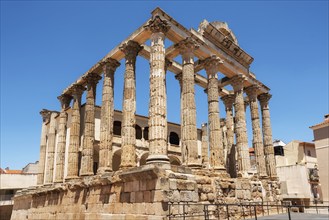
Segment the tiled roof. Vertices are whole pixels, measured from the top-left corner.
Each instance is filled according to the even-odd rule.
[[[3,174],[22,174],[22,170],[11,170],[1,169],[0,167],[1,172],[0,173]]]
[[[312,126],[309,128],[313,128],[328,124],[329,126],[329,118],[326,119],[322,122],[318,124]]]

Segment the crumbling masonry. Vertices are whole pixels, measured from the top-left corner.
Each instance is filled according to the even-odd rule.
[[[40,171],[38,177],[38,186],[20,191],[15,198],[12,219],[166,219],[169,212],[167,204],[172,204],[170,212],[174,214],[188,213],[196,215],[203,211],[196,208],[183,210],[174,204],[208,204],[271,201],[280,201],[280,192],[276,176],[269,108],[269,88],[257,80],[254,74],[248,70],[253,58],[240,48],[233,33],[224,22],[214,22],[202,21],[197,32],[193,29],[188,30],[159,8],[152,12],[152,17],[124,41],[110,52],[58,97],[61,105],[60,112],[43,109],[41,113],[43,119],[40,150]],[[150,61],[150,96],[148,117],[136,115],[136,72],[135,68],[137,55]],[[167,122],[166,74],[170,72],[175,74],[180,86],[181,107],[180,111],[181,125]],[[197,129],[196,112],[195,85],[203,87],[208,98],[208,123],[203,124],[201,129]],[[120,62],[125,64],[123,100],[122,112],[114,110],[114,86],[116,69],[120,66]],[[252,144],[255,151],[256,167],[251,166],[249,152],[246,122],[246,107],[250,106],[252,126]],[[95,105],[96,87],[103,76],[102,101],[101,107]],[[225,105],[226,119],[220,119],[219,100]],[[81,105],[81,96],[86,92],[86,103]],[[239,218],[239,214],[230,209],[231,217]],[[169,39],[173,44],[169,47],[165,47],[165,39]],[[177,62],[175,58],[181,54],[182,62]],[[207,77],[200,75],[201,70],[205,70]],[[218,72],[224,74],[224,78],[219,78]],[[150,39],[150,47],[145,43]]]

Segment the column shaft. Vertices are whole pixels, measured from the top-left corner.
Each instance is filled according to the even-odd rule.
[[[202,156],[202,164],[204,168],[208,168],[209,164],[209,153],[208,136],[208,130],[207,123],[203,123],[205,124],[202,124],[202,138],[201,142]]]
[[[256,86],[253,86],[246,88],[246,92],[249,98],[250,104],[251,118],[252,122],[253,136],[253,141],[252,141],[255,152],[256,159],[256,163],[258,174],[263,177],[267,176],[265,162],[264,154],[264,150],[262,136],[260,125],[259,112],[258,108],[257,93],[258,87]]]
[[[40,146],[40,150],[39,169],[37,179],[37,184],[40,185],[44,184],[44,178],[45,168],[46,158],[47,140],[47,131],[48,133],[47,123],[49,122],[50,116],[50,111],[43,109],[40,113],[42,117],[43,120],[41,134]]]
[[[138,53],[142,48],[139,44],[133,41],[129,41],[123,44],[120,48],[125,54],[126,61],[125,62],[124,86],[122,118],[122,128],[121,132],[122,136],[122,143],[121,148],[122,152],[121,157],[121,163],[120,167],[123,168],[136,167],[135,144],[136,143],[135,130],[136,118],[135,120],[136,104],[136,89],[135,72],[135,68],[136,58]]]
[[[73,98],[73,103],[71,120],[70,131],[69,149],[68,156],[68,166],[67,175],[66,179],[71,179],[78,178],[79,158],[80,134],[80,125],[81,117],[80,119],[81,98],[82,92],[86,89],[82,86],[77,84],[72,87],[71,91]]]
[[[57,112],[52,112],[50,118],[50,123],[49,127],[48,136],[47,160],[46,173],[45,184],[49,184],[53,183],[54,167],[55,146],[56,144],[56,118],[58,114]]]
[[[165,46],[164,47],[165,34],[169,28],[166,21],[162,20],[158,17],[156,17],[149,22],[146,28],[152,31],[151,40],[150,67],[150,92],[149,115],[149,119],[148,123],[149,127],[149,155],[147,159],[147,163],[169,163],[169,159],[167,153],[167,104],[166,89]]]
[[[205,67],[208,77],[207,91],[208,97],[208,116],[209,136],[210,158],[210,164],[213,169],[220,170],[224,170],[224,156],[222,136],[221,132],[220,123],[219,109],[219,105],[218,98],[219,100],[218,82],[218,78],[217,74],[219,66],[222,62],[219,58],[213,56],[205,59]]]
[[[264,147],[265,157],[266,163],[267,175],[273,178],[277,177],[276,170],[276,164],[275,160],[273,143],[272,136],[272,132],[270,118],[269,105],[268,103],[271,97],[271,95],[267,93],[264,93],[260,95],[259,94],[258,98],[260,102],[262,115],[262,127],[263,135]]]
[[[199,159],[197,141],[196,111],[195,95],[194,84],[194,50],[198,48],[198,46],[195,41],[191,38],[187,38],[179,43],[177,46],[179,48],[182,55],[183,62],[182,73],[182,98],[181,96],[182,104],[182,112],[181,133],[183,137],[182,144],[182,148],[185,149],[187,157],[187,165],[191,167],[201,167],[201,160]]]
[[[235,122],[236,140],[237,152],[238,170],[239,174],[244,176],[248,175],[248,171],[250,170],[250,159],[249,154],[247,134],[246,123],[244,104],[243,91],[243,86],[244,78],[241,77],[243,76],[236,75],[232,80],[232,85],[234,89],[235,95],[235,102],[234,106],[235,112]]]
[[[57,156],[56,154],[56,165],[55,182],[63,182],[64,177],[64,173],[65,153],[66,141],[67,123],[68,115],[66,112],[66,108],[68,108],[71,100],[73,98],[69,95],[64,94],[58,97],[61,103],[61,110],[59,118],[58,133]]]
[[[97,73],[92,73],[83,78],[87,81],[87,90],[85,110],[84,125],[84,132],[83,145],[81,163],[81,168],[80,175],[83,176],[94,175],[93,168],[94,145],[95,137],[94,139],[95,129],[95,109],[96,87],[97,83],[101,78]]]
[[[111,59],[106,60],[103,67],[104,77],[103,83],[102,98],[101,115],[100,138],[99,160],[99,164],[98,173],[103,173],[107,171],[112,171],[112,147],[114,115],[114,75],[116,68],[121,65],[118,61],[110,58]]]
[[[221,98],[224,103],[226,111],[226,117],[227,137],[227,160],[226,164],[227,170],[231,177],[236,177],[236,147],[234,143],[234,130],[233,115],[233,111],[234,95],[226,95]]]

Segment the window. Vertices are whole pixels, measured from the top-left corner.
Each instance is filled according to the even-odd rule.
[[[135,127],[135,133],[136,139],[142,139],[142,130],[140,126],[136,124]]]
[[[307,150],[307,156],[311,156],[311,151],[309,150]]]
[[[174,132],[170,132],[169,140],[170,144],[177,145],[179,145],[179,138],[178,134]]]
[[[116,135],[121,136],[121,121],[114,121],[113,128],[113,134]]]
[[[274,150],[275,155],[284,156],[284,150],[283,146],[276,146],[275,145]]]
[[[144,133],[144,139],[147,140],[148,140],[148,133],[149,127],[145,127],[144,130],[143,135]]]

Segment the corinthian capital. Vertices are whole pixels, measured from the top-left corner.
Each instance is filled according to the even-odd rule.
[[[46,109],[42,109],[40,112],[40,114],[42,117],[43,122],[49,122],[51,113],[51,111]]]
[[[62,110],[64,110],[69,107],[70,103],[72,99],[72,96],[68,94],[63,94],[59,96],[56,98],[60,101]]]
[[[88,89],[88,91],[91,87],[95,87],[98,82],[102,77],[96,73],[89,73],[88,75],[81,77],[86,81]]]
[[[126,60],[132,61],[130,60],[136,59],[138,53],[144,48],[137,43],[137,42],[130,40],[127,42],[122,44],[119,48],[125,55]]]
[[[175,45],[177,49],[179,49],[182,54],[188,53],[192,53],[195,50],[199,48],[199,46],[195,40],[191,37],[187,37],[187,38],[181,41]]]
[[[69,90],[75,100],[79,100],[80,99],[82,94],[85,89],[85,87],[81,85],[77,84],[75,84],[69,89],[71,90]]]
[[[120,66],[120,62],[119,62],[116,60],[112,58],[107,58],[103,61],[102,61],[101,65],[103,65],[103,71],[105,76],[107,76],[109,72],[113,72],[114,73],[116,69]]]
[[[232,86],[234,90],[234,91],[238,91],[242,89],[243,89],[243,84],[246,79],[244,79],[246,78],[242,76],[244,75],[235,75],[237,76],[233,76],[230,81]]]
[[[230,95],[226,95],[222,97],[221,98],[221,99],[223,102],[226,108],[231,109],[233,105],[235,98],[233,94],[228,94]]]
[[[223,64],[223,62],[220,58],[215,55],[213,55],[209,57],[204,60],[204,66],[208,76],[215,74],[218,72],[219,66],[221,64]]]
[[[257,85],[254,85],[250,86],[246,88],[245,87],[245,91],[250,101],[254,101],[257,100],[257,96],[259,88],[259,86]]]
[[[271,99],[272,95],[268,93],[263,93],[258,96],[258,100],[260,101],[260,105],[263,107],[268,105],[269,100]]]
[[[170,26],[167,21],[162,19],[158,16],[156,16],[151,20],[149,21],[147,25],[144,26],[144,28],[153,32],[154,33],[163,32],[161,33],[166,33],[170,28]]]

